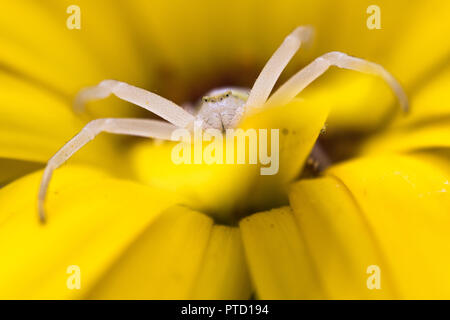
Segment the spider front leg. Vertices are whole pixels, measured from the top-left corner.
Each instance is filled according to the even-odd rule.
[[[382,66],[362,59],[350,56],[340,52],[331,52],[321,56],[308,65],[293,76],[285,83],[269,98],[263,107],[268,107],[286,104],[296,96],[313,81],[325,72],[332,66],[336,66],[340,68],[358,71],[360,72],[379,76],[385,80],[398,98],[401,107],[405,112],[409,109],[407,96],[400,85],[390,73],[385,70]],[[331,164],[330,160],[318,142],[317,142],[312,151],[308,162],[317,170],[322,171]]]
[[[41,182],[38,199],[38,211],[41,222],[45,222],[45,217],[44,203],[49,183],[54,170],[61,166],[65,162],[77,151],[102,132],[117,134],[137,136],[167,140],[172,140],[171,135],[174,130],[179,128],[163,121],[140,119],[128,119],[106,118],[91,121],[74,137],[61,148],[48,162],[43,175]]]
[[[105,98],[112,94],[123,100],[130,102],[156,114],[166,120],[179,127],[184,128],[189,125],[194,121],[195,117],[173,102],[149,91],[139,88],[117,80],[104,80],[96,86],[86,88],[80,91],[75,99],[74,107],[76,111],[82,111],[85,103],[92,100],[96,100]]]
[[[336,66],[340,68],[358,71],[364,73],[379,76],[386,81],[396,95],[403,110],[408,112],[408,100],[406,95],[402,88],[395,78],[381,66],[375,63],[358,58],[350,56],[340,52],[331,52],[321,56],[308,65],[293,76],[276,91],[267,101],[266,106],[282,105],[287,103],[291,100],[313,81],[329,69],[330,66]]]
[[[254,108],[261,107],[266,101],[280,75],[294,55],[299,49],[302,43],[310,41],[313,34],[313,27],[303,26],[301,27],[297,27],[292,33],[288,35],[266,64],[253,85],[246,103],[246,108]]]

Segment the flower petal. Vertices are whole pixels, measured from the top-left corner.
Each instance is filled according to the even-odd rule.
[[[209,212],[221,221],[229,221],[229,215],[235,207],[236,199],[240,199],[240,194],[246,183],[239,184],[235,183],[246,174],[245,168],[233,165],[221,165],[193,164],[183,164],[176,165],[172,160],[171,153],[176,144],[168,142],[161,143],[152,141],[138,144],[131,150],[131,157],[138,179],[149,185],[176,193],[185,196],[188,202],[184,204],[203,212]]]
[[[196,91],[203,86],[226,85],[230,84],[229,78],[237,85],[251,87],[258,73],[285,36],[299,25],[312,25],[317,31],[317,37],[312,48],[302,49],[289,66],[286,74],[291,74],[309,61],[325,52],[339,50],[355,55],[380,61],[380,56],[384,57],[391,48],[399,33],[407,33],[410,26],[409,14],[420,12],[420,7],[406,0],[391,1],[385,0],[377,1],[382,13],[382,30],[371,30],[365,26],[369,15],[365,12],[372,2],[349,0],[334,2],[327,0],[319,0],[312,3],[303,1],[287,0],[282,2],[270,0],[262,4],[255,0],[242,2],[238,0],[216,1],[212,2],[192,1],[188,7],[180,0],[170,2],[137,0],[130,2],[129,9],[135,25],[136,33],[142,38],[151,40],[143,43],[143,49],[147,56],[155,56],[157,60],[163,62],[166,80],[169,76],[172,86],[166,88],[166,92],[179,95],[190,98],[193,92],[186,92],[186,83]],[[390,94],[386,88],[381,87],[381,94]],[[367,87],[366,93],[375,93]],[[366,94],[359,102],[367,100]],[[190,23],[184,23],[188,16]],[[351,99],[347,99],[347,103],[352,103]],[[181,29],[177,22],[183,24]],[[359,114],[365,116],[364,110]],[[194,92],[199,95],[204,92]],[[240,14],[246,12],[252,14]]]
[[[110,270],[104,275],[102,279],[89,295],[90,298],[117,299],[188,299],[190,291],[193,286],[205,252],[213,223],[211,219],[205,215],[180,207],[172,207],[166,211],[146,230],[140,236],[120,258]]]
[[[251,294],[251,287],[250,278],[245,259],[240,231],[238,228],[214,225],[212,229],[209,241],[197,279],[191,297],[194,299],[249,299]]]
[[[334,70],[335,73],[340,72],[341,74],[325,79],[313,87],[307,89],[299,95],[311,104],[318,105],[325,103],[331,104],[332,107],[327,122],[327,136],[333,137],[333,136],[347,132],[369,132],[381,126],[386,121],[386,117],[394,113],[399,112],[400,108],[393,93],[388,86],[380,79],[346,70]]]
[[[450,67],[447,67],[445,70],[435,77],[414,95],[411,105],[411,112],[406,116],[398,119],[381,133],[376,135],[365,142],[362,146],[360,152],[364,154],[370,154],[384,152],[402,152],[423,149],[446,147],[450,146],[450,96],[448,88],[450,87]]]
[[[447,13],[450,9],[450,3],[443,4],[442,1],[411,2],[391,1],[377,1],[376,5],[380,6],[381,22],[381,30],[369,30],[365,24],[369,15],[350,18],[346,16],[354,12],[362,14],[371,3],[367,2],[355,1],[348,12],[344,10],[343,18],[349,21],[343,25],[349,29],[343,41],[334,45],[331,49],[338,50],[379,63],[395,77],[397,78],[410,97],[443,67],[448,66],[448,57],[450,53],[450,39],[446,36],[450,31],[450,24]],[[345,130],[352,131],[371,131],[386,123],[386,120],[395,115],[401,115],[395,98],[387,87],[381,80],[368,76],[360,75],[354,72],[339,70],[340,75],[332,76],[327,76],[328,79],[304,92],[303,98],[320,102],[325,99],[335,102],[329,120],[329,135]],[[355,19],[360,19],[360,28],[356,26]],[[357,35],[362,35],[367,39],[361,40]],[[339,7],[345,6],[339,1]],[[366,45],[368,49],[360,48]],[[333,44],[331,39],[329,43]]]
[[[172,160],[171,153],[174,144],[166,143],[161,144],[149,143],[140,144],[133,150],[131,155],[139,179],[151,185],[177,192],[193,199],[189,205],[193,205],[199,210],[213,214],[221,219],[227,220],[230,214],[236,214],[237,209],[246,210],[251,207],[255,211],[287,203],[285,188],[300,172],[325,122],[329,109],[328,104],[312,105],[296,98],[290,103],[286,105],[263,110],[244,119],[241,128],[245,130],[250,129],[258,130],[263,129],[268,131],[267,139],[272,139],[270,129],[277,129],[279,136],[279,148],[277,153],[272,156],[272,166],[279,169],[274,175],[261,175],[260,166],[249,164],[245,165],[237,164],[183,164],[175,165]],[[247,145],[245,150],[238,150],[245,152],[249,149]],[[279,164],[274,160],[279,156]]]
[[[181,207],[173,207],[162,214],[130,247],[107,273],[89,295],[90,298],[113,299],[229,299],[249,298],[250,293],[250,285],[240,241],[238,229],[221,226],[213,226],[212,219],[200,213]]]
[[[450,195],[449,191],[450,165],[448,158],[430,157],[416,154],[407,156],[383,156],[357,159],[331,168],[327,173],[337,177],[350,189],[356,201],[361,208],[368,225],[385,258],[388,273],[393,274],[391,278],[400,298],[450,298],[450,276],[447,271],[450,267],[450,234],[447,229],[450,222]]]
[[[391,50],[387,51],[387,56],[386,66],[392,69],[393,74],[397,75],[407,86],[410,89],[416,88],[425,83],[428,78],[436,73],[444,66],[448,65],[448,59],[450,52],[450,38],[446,36],[450,31],[450,22],[448,18],[448,13],[450,9],[450,3],[437,0],[423,2],[419,1],[413,3],[409,2],[404,6],[399,8],[392,14],[396,14],[403,12],[405,18],[405,24],[400,32],[398,32],[392,42]]]
[[[291,186],[290,203],[299,226],[300,232],[304,239],[313,264],[318,273],[327,298],[336,299],[380,299],[393,298],[395,291],[390,280],[382,255],[360,209],[347,188],[339,181],[331,176],[317,179],[299,181]],[[367,280],[369,276],[366,272],[367,268],[372,265],[378,266],[382,269],[381,286],[382,290],[370,290],[367,286]]]
[[[91,169],[79,167],[68,167],[57,171],[50,187],[47,203],[48,221],[44,226],[38,222],[37,209],[37,191],[42,172],[32,174],[18,180],[0,190],[0,249],[2,253],[0,295],[4,299],[63,299],[84,297],[107,269],[160,212],[175,202],[175,196],[130,182],[115,179]],[[81,288],[72,290],[68,288],[67,283],[69,276],[66,272],[70,265],[80,266],[81,274]]]
[[[447,67],[434,77],[415,93],[412,101],[411,112],[408,116],[397,120],[399,125],[408,125],[430,119],[440,119],[445,116],[446,117],[450,117],[450,90],[447,89],[450,87],[450,65],[447,65]]]
[[[248,201],[253,204],[255,208],[273,207],[277,205],[282,205],[285,200],[287,185],[299,175],[316,141],[325,125],[330,109],[330,103],[312,104],[304,100],[298,99],[294,99],[293,101],[284,106],[270,107],[263,110],[244,119],[241,127],[245,129],[251,128],[258,129],[264,129],[268,132],[272,129],[277,129],[279,132],[279,145],[278,150],[279,164],[279,171],[271,175],[262,175],[258,170],[251,189],[247,191],[251,197]]]
[[[77,1],[81,14],[81,29],[70,30],[66,26],[66,21],[71,14],[65,12],[69,6],[74,4],[70,1],[59,1],[53,4],[35,3],[21,0],[5,4],[0,13],[0,29],[5,31],[0,42],[0,60],[4,66],[23,76],[66,95],[71,96],[84,86],[91,85],[106,78],[117,78],[122,80],[139,82],[145,77],[144,69],[140,67],[137,57],[137,51],[131,40],[131,34],[123,18],[123,13],[118,6],[114,5],[107,1]]]
[[[420,125],[416,125],[409,127],[403,127],[390,130],[382,134],[378,135],[364,143],[359,152],[364,155],[368,155],[386,153],[392,153],[405,152],[423,149],[428,149],[450,147],[450,117],[449,119],[437,120]]]
[[[74,135],[83,127],[83,121],[72,112],[69,105],[59,98],[25,81],[0,71],[0,85],[3,92],[0,96],[0,158],[6,158],[38,162],[45,162]],[[111,146],[102,139],[98,139],[104,141],[96,141],[75,155],[75,159],[79,158],[92,163],[98,161],[107,164],[113,159],[117,158]]]
[[[320,286],[319,280],[314,268],[311,264],[310,253],[306,248],[291,209],[288,206],[266,212],[258,213],[241,220],[240,225],[244,247],[250,271],[256,291],[257,297],[261,299],[316,299],[323,298],[323,292]]]

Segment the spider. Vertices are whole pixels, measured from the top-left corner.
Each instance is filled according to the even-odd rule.
[[[47,164],[41,181],[38,199],[38,210],[40,221],[44,223],[46,218],[44,204],[49,183],[54,170],[63,164],[77,151],[101,132],[144,137],[167,140],[172,140],[171,134],[175,129],[184,128],[191,130],[195,128],[206,129],[212,128],[222,130],[236,128],[244,116],[250,111],[288,103],[313,81],[333,66],[378,76],[384,79],[396,95],[403,110],[408,111],[408,101],[405,93],[395,78],[380,65],[336,51],[327,53],[319,57],[295,74],[269,97],[272,90],[281,73],[302,44],[312,39],[313,29],[308,26],[300,26],[287,36],[263,68],[250,91],[237,88],[225,88],[213,90],[203,97],[196,115],[190,113],[173,102],[156,94],[117,80],[105,80],[95,86],[82,89],[76,97],[74,105],[75,109],[81,110],[84,104],[89,101],[105,98],[112,94],[123,100],[133,103],[159,116],[169,122],[146,119],[116,118],[107,118],[92,120],[76,135],[51,157]]]

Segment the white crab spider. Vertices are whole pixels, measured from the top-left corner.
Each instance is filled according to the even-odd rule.
[[[122,82],[114,80],[105,80],[96,86],[83,89],[78,95],[75,102],[75,107],[79,109],[88,101],[105,98],[112,94],[123,100],[133,103],[158,115],[169,122],[144,119],[106,118],[91,121],[74,137],[61,148],[47,163],[41,182],[38,199],[38,211],[41,222],[45,222],[44,202],[47,190],[53,171],[64,163],[78,150],[90,141],[101,132],[138,136],[167,140],[171,140],[171,133],[178,128],[187,128],[191,130],[195,127],[220,129],[235,128],[243,117],[245,113],[254,108],[286,104],[317,78],[332,66],[380,76],[388,83],[397,96],[404,111],[408,111],[408,101],[406,95],[397,81],[380,65],[339,52],[331,52],[320,56],[293,76],[269,97],[272,90],[281,73],[302,44],[310,39],[312,35],[312,27],[297,27],[292,33],[288,35],[266,64],[249,92],[235,88],[215,89],[202,99],[199,111],[195,116],[174,103],[158,95]]]

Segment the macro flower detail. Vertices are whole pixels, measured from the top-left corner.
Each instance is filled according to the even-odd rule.
[[[448,120],[450,109],[448,93],[450,44],[445,32],[450,30],[445,4],[437,2],[380,1],[382,29],[368,29],[365,22],[367,3],[344,0],[337,15],[334,2],[324,1],[319,4],[244,1],[236,3],[173,3],[134,1],[80,1],[81,29],[65,28],[67,1],[46,5],[14,0],[0,12],[2,29],[8,31],[2,39],[0,85],[0,232],[1,265],[0,297],[6,299],[311,299],[363,299],[450,298],[448,242],[450,162]],[[243,116],[237,120],[221,113],[219,130],[227,126],[245,129],[279,129],[279,170],[274,175],[260,175],[261,164],[175,164],[170,157],[176,142],[164,142],[168,135],[158,134],[149,139],[101,135],[80,150],[80,143],[63,152],[53,170],[77,150],[68,164],[55,171],[43,201],[50,174],[43,170],[50,157],[89,123],[106,125],[94,119],[132,118],[122,129],[136,133],[143,123],[152,125],[162,121],[116,98],[88,102],[89,98],[104,98],[111,93],[152,111],[175,125],[189,128],[196,115],[194,100],[211,108],[234,98],[233,109]],[[289,38],[276,50],[283,38],[299,25],[312,25],[316,31],[315,45],[302,46],[309,32]],[[249,13],[218,21],[208,16],[225,5],[229,10]],[[346,70],[331,71],[307,87],[308,83],[332,65],[377,74],[382,78]],[[75,114],[72,104],[80,90],[100,82],[101,86],[85,90],[78,97],[86,102],[83,113]],[[301,52],[284,71],[290,78],[275,82],[302,42]],[[44,225],[38,218],[38,195],[42,178],[40,199],[47,218]],[[202,113],[205,126],[218,126],[209,113]],[[72,265],[76,267],[79,286],[70,286]],[[136,99],[136,87],[156,92]],[[406,110],[406,95],[411,103],[408,113],[401,112],[398,103]],[[259,110],[248,114],[241,110],[249,105]],[[243,100],[239,88],[251,88]],[[101,131],[89,131],[85,143]],[[202,95],[223,86],[226,90]],[[123,82],[101,82],[106,79],[118,79]]]

